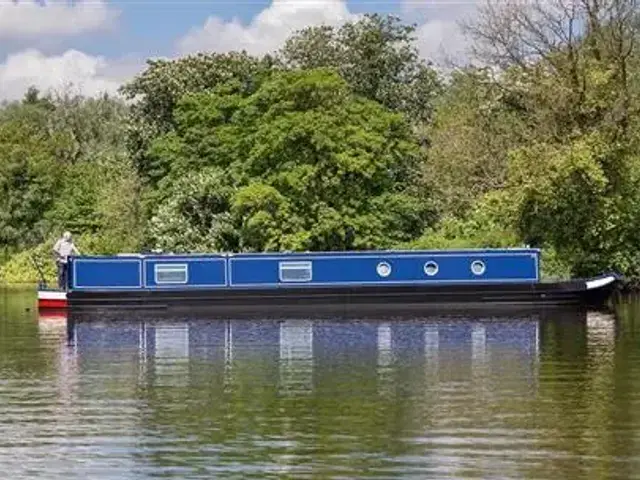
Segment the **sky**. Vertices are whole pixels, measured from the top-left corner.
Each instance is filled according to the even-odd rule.
[[[440,63],[448,57],[460,57],[464,54],[465,40],[458,27],[458,21],[472,17],[477,0],[57,0],[0,0],[0,99],[9,100],[20,98],[31,84],[43,90],[69,88],[86,95],[95,95],[103,92],[116,93],[118,86],[143,70],[147,58],[175,58],[195,52],[224,52],[243,49],[258,55],[277,50],[292,32],[307,26],[325,24],[337,26],[368,12],[399,15],[405,22],[417,24],[417,45],[423,58]]]

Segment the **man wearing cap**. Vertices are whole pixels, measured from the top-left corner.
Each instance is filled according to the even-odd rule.
[[[67,270],[68,258],[70,254],[80,255],[80,253],[74,244],[70,232],[66,231],[60,239],[58,240],[53,248],[54,253],[56,257],[57,272],[58,278],[58,289],[66,289],[67,279]]]

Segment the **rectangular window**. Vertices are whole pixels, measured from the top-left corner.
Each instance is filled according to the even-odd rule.
[[[188,280],[187,270],[188,266],[185,264],[155,264],[155,284],[186,284]]]
[[[279,277],[281,282],[307,282],[312,280],[312,264],[308,261],[303,261],[299,262],[279,262]]]

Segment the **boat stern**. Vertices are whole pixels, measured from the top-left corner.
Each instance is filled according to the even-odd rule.
[[[38,310],[59,309],[67,309],[67,292],[62,290],[54,290],[38,289]]]

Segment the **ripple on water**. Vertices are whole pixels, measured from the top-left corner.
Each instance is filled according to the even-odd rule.
[[[66,344],[66,327],[47,325],[35,330],[27,317],[9,317],[0,337],[0,466],[15,479],[43,477],[48,479],[261,478],[639,478],[640,467],[640,356],[634,342],[616,331],[609,318],[544,320],[416,319],[409,321],[263,321],[214,322],[196,319],[166,323],[131,321],[86,325],[76,331],[77,345]],[[630,322],[625,335],[636,338]]]

